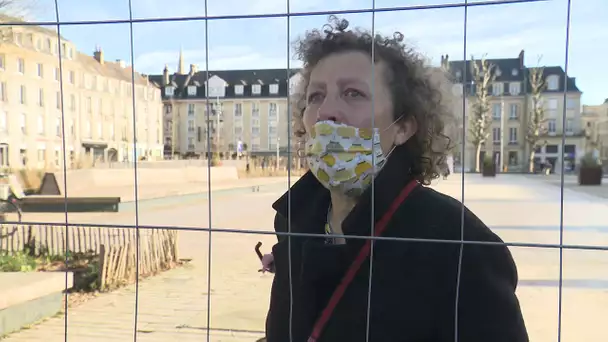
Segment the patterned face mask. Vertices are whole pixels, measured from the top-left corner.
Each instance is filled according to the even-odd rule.
[[[309,167],[311,171],[324,186],[329,189],[337,189],[350,196],[360,196],[371,183],[374,175],[378,172],[385,163],[386,157],[381,150],[379,130],[377,128],[371,129],[358,128],[329,121],[320,121],[315,124],[310,131],[310,136],[306,143],[305,150]]]

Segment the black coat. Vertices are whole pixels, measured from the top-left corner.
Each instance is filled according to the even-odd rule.
[[[518,342],[529,341],[515,291],[517,282],[517,270],[508,248],[501,245],[462,244],[462,260],[458,296],[457,291],[461,243],[375,241],[373,253],[369,342],[414,342],[431,341],[454,342],[456,332],[460,342]],[[275,272],[265,333],[269,342],[303,342],[307,340],[314,324],[345,272],[364,243],[362,239],[348,239],[345,245],[325,245],[323,236],[327,210],[330,202],[328,191],[309,172],[272,206],[276,209],[275,226],[276,232],[317,233],[321,238],[279,236],[279,241],[273,248]],[[463,206],[458,200],[419,185],[401,205],[391,220],[383,236],[440,240],[460,241]],[[347,342],[366,341],[366,324],[370,270],[369,257],[346,290],[318,341]],[[409,165],[403,151],[396,149],[376,179],[374,222],[377,222],[410,179],[407,175]],[[369,236],[371,232],[371,189],[368,189],[342,225],[345,236]],[[464,240],[503,242],[482,222],[465,207],[464,212]],[[291,294],[290,287],[289,251],[291,255]],[[292,297],[293,301],[290,321],[290,302]]]

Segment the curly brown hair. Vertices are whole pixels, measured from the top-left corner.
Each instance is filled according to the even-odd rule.
[[[348,30],[349,22],[330,15],[329,23],[323,26],[322,30],[307,31],[304,36],[296,41],[295,48],[297,56],[304,64],[300,73],[302,78],[292,99],[294,112],[294,132],[301,142],[305,134],[302,118],[306,107],[306,89],[309,83],[312,69],[323,59],[333,54],[351,51],[359,51],[373,56],[375,63],[382,62],[386,63],[388,72],[385,76],[391,91],[395,120],[403,120],[411,116],[417,121],[418,131],[405,145],[413,159],[412,167],[410,171],[413,177],[423,184],[429,185],[433,179],[438,178],[441,170],[445,165],[446,156],[451,147],[450,138],[444,133],[446,120],[453,116],[451,107],[447,102],[447,92],[441,87],[448,83],[443,71],[427,65],[422,56],[403,43],[403,35],[396,31],[392,38],[379,35],[373,36],[367,31],[360,29]]]

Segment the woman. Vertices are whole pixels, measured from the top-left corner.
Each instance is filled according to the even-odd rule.
[[[277,232],[317,234],[324,238],[279,236],[279,241],[264,259],[264,270],[275,272],[266,327],[267,342],[334,341],[417,341],[510,342],[529,341],[516,294],[517,271],[509,250],[504,245],[439,243],[435,240],[460,241],[462,213],[464,209],[464,239],[497,243],[503,242],[458,201],[424,186],[439,176],[438,166],[444,163],[449,140],[443,133],[443,119],[451,113],[444,103],[434,73],[416,53],[405,47],[400,34],[391,39],[375,36],[373,48],[375,59],[372,66],[372,37],[366,32],[348,30],[348,22],[332,17],[322,31],[309,32],[298,44],[298,53],[304,63],[301,97],[298,102],[297,122],[304,127],[300,134],[306,141],[306,156],[310,171],[294,184],[273,206],[276,211],[275,228]],[[415,238],[417,242],[376,240],[371,253],[367,240],[350,237],[373,235],[397,238]]]

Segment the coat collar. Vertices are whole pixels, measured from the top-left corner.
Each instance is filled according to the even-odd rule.
[[[345,235],[362,236],[371,236],[372,217],[376,223],[388,209],[393,201],[412,178],[410,171],[411,165],[411,159],[406,147],[402,145],[394,150],[387,160],[385,165],[375,178],[374,187],[370,186],[362,195],[353,209],[343,222],[342,228]],[[303,176],[284,194],[273,204],[273,208],[292,223],[292,232],[301,233],[323,233],[323,225],[318,223],[325,223],[327,212],[330,202],[329,192],[310,171]]]

